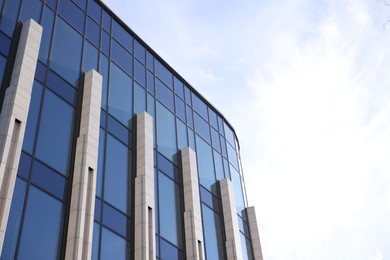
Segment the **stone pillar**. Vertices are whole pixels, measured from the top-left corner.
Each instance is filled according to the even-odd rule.
[[[222,205],[224,221],[226,240],[226,244],[227,258],[230,260],[242,260],[242,254],[240,233],[239,229],[237,212],[235,198],[233,183],[229,179],[224,179],[220,181],[220,185]]]
[[[98,154],[100,114],[101,108],[102,76],[93,69],[85,74],[84,83],[82,107],[81,112],[80,133],[77,140],[72,190],[66,248],[65,259],[79,260],[83,259],[87,260],[91,259],[95,202],[96,178]]]
[[[246,209],[249,225],[250,232],[251,236],[253,251],[255,260],[263,260],[262,251],[261,246],[259,232],[256,217],[255,208],[253,207],[248,207]]]
[[[42,27],[32,19],[23,24],[18,46],[11,78],[10,85],[6,90],[0,117],[0,214],[0,254],[2,250],[8,219],[18,168],[28,113],[36,67],[42,34]]]
[[[136,146],[136,166],[135,189],[135,237],[134,241],[135,259],[140,260],[151,260],[156,258],[155,233],[155,206],[154,183],[154,166],[153,143],[153,119],[148,113],[144,112],[137,115],[137,124],[136,131],[137,135]]]
[[[185,209],[184,214],[185,242],[187,258],[185,259],[197,260],[201,260],[205,259],[204,254],[203,232],[202,225],[202,218],[200,204],[200,200],[197,168],[196,153],[191,148],[187,147],[181,151],[182,170],[183,178],[184,204]]]

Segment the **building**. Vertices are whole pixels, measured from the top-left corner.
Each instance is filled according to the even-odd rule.
[[[261,250],[254,209],[247,204],[239,154],[239,145],[234,131],[224,116],[183,79],[101,2],[96,0],[0,0],[0,111],[0,241],[1,259],[156,259],[255,259],[262,259]]]

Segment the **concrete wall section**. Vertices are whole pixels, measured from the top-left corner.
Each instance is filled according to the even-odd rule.
[[[10,85],[6,91],[0,117],[0,213],[0,254],[2,249],[15,184],[24,135],[27,119],[36,67],[40,45],[42,34],[42,27],[32,19],[23,24],[11,77]]]
[[[253,207],[248,207],[246,210],[248,218],[249,226],[252,242],[254,256],[255,260],[263,260],[262,251],[261,246],[259,232],[256,217],[255,208]]]

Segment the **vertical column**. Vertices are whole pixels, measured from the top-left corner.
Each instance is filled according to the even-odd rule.
[[[184,216],[185,240],[187,259],[198,260],[205,259],[204,254],[202,220],[200,205],[199,189],[196,154],[192,149],[187,147],[181,151],[181,153],[184,194],[184,205],[185,209]]]
[[[91,259],[92,245],[92,239],[94,215],[96,182],[96,176],[98,155],[100,115],[102,83],[102,76],[93,69],[85,74],[84,83],[82,107],[81,112],[80,133],[77,141],[72,189],[71,200],[65,259]]]
[[[153,121],[151,116],[147,112],[143,112],[137,115],[137,124],[136,157],[137,155],[136,164],[135,193],[135,237],[134,241],[135,259],[140,260],[148,260],[155,259],[156,254],[155,243],[155,215],[154,174],[153,138]]]
[[[255,208],[253,207],[247,207],[246,210],[248,218],[249,226],[252,242],[253,251],[255,260],[263,260],[262,251],[261,246],[259,232],[256,217]]]
[[[21,33],[18,46],[11,78],[10,85],[6,91],[0,117],[0,212],[0,254],[2,249],[14,188],[24,135],[35,73],[42,33],[42,27],[32,19],[24,23]]]
[[[233,183],[227,179],[222,179],[220,183],[221,196],[224,220],[225,232],[226,238],[226,242],[227,258],[230,260],[242,260],[242,251],[241,246],[240,233],[238,223],[236,206],[234,190]]]

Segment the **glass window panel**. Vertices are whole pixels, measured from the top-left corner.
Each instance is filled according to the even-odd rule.
[[[157,112],[157,143],[158,151],[164,155],[171,160],[174,155],[175,155],[177,151],[176,140],[176,133],[175,118],[173,114],[162,105],[158,101],[156,106]]]
[[[192,105],[191,92],[189,88],[186,86],[184,87],[185,95],[185,99],[186,103],[190,105],[191,107]]]
[[[180,251],[175,247],[168,243],[163,239],[161,239],[159,240],[160,244],[160,250],[161,252],[160,259],[178,260],[183,259],[181,251]]]
[[[176,168],[172,162],[168,160],[163,156],[159,153],[158,154],[157,158],[158,164],[158,166],[159,170],[163,172],[172,179],[177,181],[177,172]]]
[[[140,86],[139,84],[135,83],[134,86],[134,113],[136,113],[137,114],[146,110],[146,93],[145,89]]]
[[[104,194],[104,199],[123,212],[126,213],[130,212],[130,208],[128,204],[128,198],[131,194],[131,187],[130,183],[131,179],[129,176],[131,167],[130,166],[131,152],[127,147],[117,140],[110,135],[107,136],[106,152],[106,156]]]
[[[127,126],[129,125],[129,121],[132,117],[132,79],[128,76],[118,67],[111,62],[110,84],[109,101],[108,105],[109,107],[109,112],[114,116],[120,121]]]
[[[83,40],[80,34],[79,34],[62,20],[63,19],[58,18],[57,20],[53,43],[51,58],[51,67],[61,75],[72,84],[75,85],[79,77],[80,73],[80,68],[82,53],[82,46]]]
[[[71,0],[74,2],[81,8],[85,11],[86,9],[86,4],[87,0]],[[65,0],[61,0],[63,1]]]
[[[6,36],[2,33],[0,33],[0,51],[3,55],[4,54],[7,58],[9,53],[11,45],[11,40]]]
[[[101,252],[100,259],[103,260],[113,260],[111,259],[119,260],[123,259],[123,260],[127,259],[130,255],[130,247],[126,241],[126,240],[115,234],[107,229],[103,227],[102,230],[102,235]]]
[[[41,24],[42,25],[44,29],[42,33],[42,37],[41,42],[39,54],[39,59],[47,63],[52,35],[53,35],[53,28],[55,15],[53,11],[45,5],[43,12],[43,16]]]
[[[24,22],[30,19],[31,18],[35,20],[36,21],[40,21],[40,17],[42,8],[42,2],[39,0],[24,0],[23,3],[21,12],[20,17],[21,22]]]
[[[87,41],[85,41],[84,44],[84,49],[83,66],[83,70],[84,72],[88,72],[89,70],[94,69],[97,71],[98,65],[99,51],[91,44]]]
[[[76,6],[72,1],[68,0],[61,0],[60,2],[58,11],[63,18],[73,26],[80,32],[83,33],[84,31],[85,17],[85,13]]]
[[[148,93],[147,96],[147,112],[154,118],[155,113],[154,106],[154,97]]]
[[[184,103],[179,97],[175,96],[175,100],[176,114],[181,120],[186,121],[186,116],[185,105]]]
[[[42,62],[37,62],[37,65],[35,74],[35,78],[41,82],[44,83],[46,78],[46,66],[41,63]]]
[[[198,170],[200,182],[203,186],[214,193],[215,191],[216,193],[215,181],[216,183],[214,172],[214,168],[212,150],[210,146],[204,140],[197,136],[196,137],[196,146],[198,166]]]
[[[115,119],[113,117],[109,116],[108,119],[108,128],[107,126],[108,131],[114,135],[114,136],[120,140],[126,145],[130,146],[131,148],[131,141],[130,134],[128,130],[124,125],[120,123]],[[130,140],[130,144],[129,142]]]
[[[249,240],[240,232],[241,245],[243,257],[243,260],[252,260],[254,259],[251,248],[251,244]]]
[[[101,40],[101,48],[103,52],[107,55],[110,55],[110,35],[108,34],[103,30],[102,29]]]
[[[34,81],[32,92],[26,127],[23,144],[23,149],[31,154],[33,153],[34,144],[35,140],[36,132],[38,126],[38,122],[40,106],[42,98],[42,96],[43,86],[39,83],[36,81]]]
[[[61,173],[67,175],[68,173],[68,165],[72,140],[73,116],[73,108],[62,100],[57,96],[48,90],[46,90],[43,105],[39,130],[36,152],[36,156]]]
[[[227,144],[228,158],[229,160],[237,170],[239,168],[238,165],[237,156],[236,152],[233,147],[229,144]]]
[[[163,65],[157,60],[156,61],[156,74],[172,91],[173,89],[173,84],[172,73]]]
[[[178,142],[178,149],[180,149],[180,150],[185,148],[188,147],[187,136],[187,128],[185,124],[179,120],[176,120],[177,124],[177,128]]]
[[[18,175],[23,177],[28,180],[30,171],[31,166],[32,158],[28,155],[26,153],[22,152],[20,158],[18,169]]]
[[[134,60],[134,67],[135,65],[134,72],[134,77],[136,81],[144,87],[146,86],[146,70],[144,66],[137,60]]]
[[[228,142],[234,147],[235,145],[235,138],[232,130],[224,121],[224,127],[225,137]]]
[[[30,186],[28,201],[27,203],[22,235],[21,236],[18,258],[21,259],[38,259],[43,260],[48,259],[57,259],[59,255],[60,249],[61,227],[63,215],[63,204],[45,193],[34,187]]]
[[[205,240],[205,251],[207,259],[225,259],[223,243],[222,238],[221,225],[219,216],[206,206],[202,204],[203,225]]]
[[[132,76],[132,69],[133,59],[131,54],[116,41],[114,39],[112,42],[112,59],[123,69],[130,75]]]
[[[103,80],[102,85],[102,108],[107,109],[107,99],[108,85],[109,63],[109,59],[104,55],[100,55],[100,63],[99,72],[102,76]]]
[[[47,84],[50,88],[52,90],[60,96],[72,104],[75,104],[76,100],[76,90],[69,84],[52,71],[50,70],[48,71],[47,80]]]
[[[209,119],[210,125],[211,125],[216,129],[218,129],[217,115],[216,114],[213,110],[209,108]]]
[[[26,183],[18,177],[16,180],[11,207],[9,215],[8,220],[2,252],[0,259],[2,260],[15,259],[15,252],[17,244],[19,231],[21,222],[26,192]]]
[[[46,0],[46,4],[52,8],[54,10],[56,10],[57,6],[57,0]]]
[[[8,0],[10,1],[6,1],[5,6],[4,5],[2,16],[0,22],[0,30],[10,37],[12,37],[16,23],[17,18],[21,0]]]
[[[148,69],[147,74],[148,87],[148,92],[149,92],[153,95],[154,95],[155,89],[155,81],[154,74],[152,74]]]
[[[145,63],[145,47],[140,43],[136,40],[134,40],[134,53],[138,60],[142,62],[144,65]]]
[[[229,166],[230,165],[226,159],[224,158],[223,157],[223,162],[224,170],[226,178],[231,179],[230,171]]]
[[[100,45],[100,26],[93,21],[93,20],[88,17],[87,17],[86,36],[95,46],[99,47]]]
[[[234,188],[234,190],[236,201],[237,213],[242,216],[242,212],[245,208],[243,197],[243,192],[241,184],[241,179],[239,173],[232,167],[230,167],[230,171]]]
[[[194,113],[194,119],[195,127],[195,131],[208,142],[210,143],[210,131],[209,124],[204,120],[196,113]]]
[[[133,38],[119,23],[115,20],[113,20],[112,29],[112,34],[114,38],[118,40],[121,44],[123,46],[131,53],[133,53]]]
[[[167,87],[159,80],[157,78],[156,83],[156,95],[159,100],[172,111],[174,111],[174,95],[172,91]]]
[[[221,135],[224,135],[223,123],[222,119],[218,116],[217,117],[219,132]]]
[[[196,95],[192,95],[192,101],[194,110],[207,121],[208,119],[208,109],[206,104]]]
[[[160,173],[159,176],[159,200],[160,210],[159,214],[160,220],[160,235],[175,245],[181,248],[181,222],[182,222],[180,214],[180,198],[179,189],[178,185],[174,183],[171,179]]]
[[[216,175],[217,180],[221,180],[225,178],[223,168],[223,164],[221,155],[215,150],[213,150],[214,160],[215,169]]]
[[[221,150],[220,145],[220,140],[218,132],[213,128],[209,128],[211,129],[211,135],[212,143],[213,147],[219,151]]]
[[[221,136],[220,135],[220,140],[222,155],[225,157],[227,157],[226,144],[226,143],[225,139]]]
[[[104,225],[105,225],[111,229],[124,237],[126,237],[128,233],[129,235],[130,233],[130,224],[127,218],[124,214],[110,206],[104,203],[103,208],[103,221]]]
[[[111,17],[103,8],[102,15],[102,26],[106,31],[111,32]]]
[[[186,106],[186,114],[187,122],[188,126],[192,128],[194,127],[193,122],[193,113],[192,109],[188,106]]]
[[[104,161],[105,141],[105,133],[103,129],[100,129],[99,136],[99,141],[98,160],[97,174],[96,185],[96,195],[101,198],[102,196],[102,189],[103,177]]]
[[[180,98],[184,100],[184,91],[183,84],[179,79],[174,76],[174,82],[175,92]]]
[[[88,3],[88,13],[96,22],[100,24],[101,16],[101,12],[102,8],[93,0],[89,0]]]
[[[188,133],[189,147],[191,147],[194,151],[195,149],[195,141],[194,132],[190,129],[188,127]]]
[[[95,206],[94,215],[94,219],[99,222],[101,221],[102,203],[102,202],[99,198],[95,198]]]
[[[100,231],[100,225],[98,223],[94,222],[93,233],[92,251],[92,260],[98,260],[99,247]]]
[[[146,54],[147,56],[147,68],[151,70],[153,73],[154,71],[154,58],[152,54],[151,54],[148,50]]]

